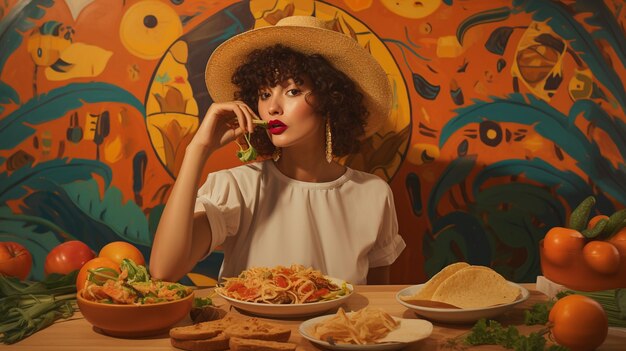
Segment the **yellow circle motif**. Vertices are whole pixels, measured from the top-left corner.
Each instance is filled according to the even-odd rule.
[[[382,0],[383,5],[390,11],[402,17],[414,19],[427,17],[437,10],[441,4],[441,0],[424,0],[420,1],[408,0]]]
[[[120,35],[123,46],[127,49],[134,55],[144,59],[156,59],[161,57],[172,43],[182,35],[182,24],[176,12],[171,8],[165,4],[155,0],[147,0],[136,3],[127,10],[122,19],[120,26]]]

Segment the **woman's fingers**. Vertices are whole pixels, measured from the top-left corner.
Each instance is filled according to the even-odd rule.
[[[247,132],[248,128],[248,124],[246,116],[244,111],[240,104],[234,103],[233,102],[232,108],[232,112],[235,114],[239,128],[241,128],[242,132]]]
[[[252,121],[254,118],[254,112],[244,103],[240,101],[234,101],[227,104],[230,111],[235,114],[236,120],[237,125],[242,129],[242,132],[252,132],[254,128]]]
[[[254,125],[252,121],[256,118],[256,116],[254,112],[248,105],[241,101],[235,101],[235,102],[242,112],[246,118],[245,117],[246,123],[246,131],[250,133],[254,131]]]
[[[247,110],[247,113],[250,119],[249,120],[251,130],[254,130],[254,125],[253,120],[258,119],[256,120],[260,120],[262,119],[255,114],[255,113],[248,105],[244,104],[243,107],[246,112]]]
[[[204,118],[194,139],[203,144],[212,145],[217,141],[216,147],[222,146],[246,133],[251,133],[254,129],[253,119],[258,119],[252,109],[242,101],[232,101],[221,103],[213,103],[209,108]]]

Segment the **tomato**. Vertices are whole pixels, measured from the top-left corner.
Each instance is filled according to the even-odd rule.
[[[130,259],[139,265],[145,265],[144,255],[133,245],[127,242],[121,241],[117,241],[106,244],[100,251],[98,257],[105,257],[111,259],[119,265],[124,258]]]
[[[238,291],[243,299],[252,299],[258,296],[259,296],[258,289],[254,288],[247,288],[243,291]]]
[[[599,273],[608,274],[614,274],[620,269],[620,254],[616,247],[612,243],[604,241],[592,241],[587,243],[583,249],[583,256],[587,264]]]
[[[312,295],[308,297],[306,301],[308,302],[315,301],[319,300],[322,296],[327,295],[330,291],[329,289],[325,288],[321,288],[313,293]]]
[[[234,283],[226,290],[229,292],[235,292],[239,295],[241,299],[249,299],[258,296],[258,289],[254,288],[248,288],[242,283]]]
[[[315,285],[311,282],[307,283],[304,283],[302,287],[301,285],[298,289],[299,292],[303,293],[307,293],[314,290],[315,289]]]
[[[0,242],[0,275],[15,277],[21,280],[25,280],[29,276],[33,262],[31,253],[22,245],[16,242]]]
[[[585,296],[579,295],[569,295],[558,300],[552,308],[549,314],[549,320],[551,324],[551,333],[557,343],[568,348],[572,351],[581,351],[594,350],[604,342],[608,332],[608,319],[606,313],[600,304],[594,300]]]
[[[597,223],[601,220],[605,219],[609,219],[609,216],[605,215],[596,215],[589,220],[587,227],[589,229],[594,228]]]
[[[44,272],[46,276],[52,273],[67,274],[73,271],[78,270],[88,261],[95,257],[95,252],[88,247],[85,243],[77,240],[72,240],[60,244],[55,247],[47,254],[44,265]]]
[[[554,227],[548,231],[544,238],[544,256],[555,265],[567,265],[575,257],[579,256],[585,244],[585,237],[579,232],[572,229],[561,227]]]
[[[228,292],[241,291],[245,290],[245,285],[242,283],[233,283],[227,290]]]
[[[120,272],[119,264],[108,258],[104,257],[96,257],[85,263],[80,270],[77,277],[76,281],[77,291],[81,291],[84,287],[88,278],[88,270],[92,269],[103,268],[110,268],[114,270],[119,274]],[[96,278],[99,282],[104,282],[107,278]]]
[[[283,268],[280,269],[279,273],[285,275],[285,276],[289,276],[293,275],[294,271],[292,269],[283,267]]]
[[[274,278],[275,285],[281,288],[285,288],[288,286],[288,282],[286,278],[283,276],[278,276]]]

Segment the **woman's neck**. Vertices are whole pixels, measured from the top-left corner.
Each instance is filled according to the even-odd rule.
[[[283,148],[281,158],[274,163],[281,173],[290,178],[301,181],[317,183],[328,182],[335,180],[342,176],[345,172],[345,167],[333,161],[328,163],[325,157],[325,151],[319,147],[314,150],[305,150],[295,147]]]

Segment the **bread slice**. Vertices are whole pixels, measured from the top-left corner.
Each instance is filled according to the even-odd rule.
[[[246,339],[235,337],[231,337],[229,343],[230,350],[235,351],[295,351],[297,345],[293,343],[272,341],[265,340],[251,339]]]
[[[171,328],[169,333],[172,346],[189,351],[212,351],[227,350],[229,346],[229,339],[256,339],[247,341],[232,341],[233,345],[241,350],[266,350],[270,351],[295,350],[295,344],[286,343],[291,334],[290,328],[277,324],[261,321],[255,318],[245,318],[234,315],[228,314],[223,319],[195,324],[188,326]]]
[[[173,347],[185,350],[192,351],[214,351],[229,350],[229,339],[224,333],[220,333],[215,336],[211,338],[207,339],[197,340],[182,340],[174,338],[170,338],[171,344]]]
[[[291,330],[288,328],[278,324],[261,321],[255,318],[243,320],[227,326],[224,332],[228,337],[235,338],[253,339],[285,342],[290,338]]]
[[[199,323],[187,326],[170,328],[169,335],[172,338],[180,340],[198,340],[214,338],[225,330],[229,326],[237,322],[238,318],[232,315],[228,315],[221,319],[207,322]]]

